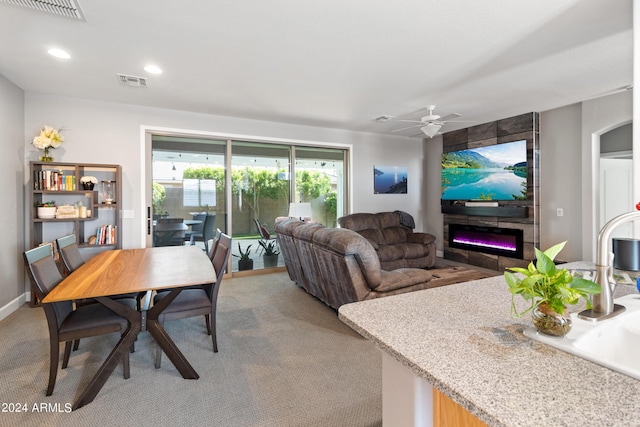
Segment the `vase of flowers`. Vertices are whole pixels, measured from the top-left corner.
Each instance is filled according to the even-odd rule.
[[[50,154],[49,150],[54,149],[60,146],[64,139],[60,133],[61,131],[47,125],[34,137],[32,143],[38,150],[44,150],[44,154],[39,159],[43,162],[53,162],[54,158]]]

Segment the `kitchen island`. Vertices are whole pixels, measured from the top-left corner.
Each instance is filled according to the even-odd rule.
[[[432,387],[490,426],[640,426],[640,381],[596,364],[529,339],[522,332],[531,325],[530,314],[516,320],[510,316],[511,295],[502,275],[490,278],[344,305],[339,310],[340,319],[364,337],[373,342],[383,353],[383,425],[433,425]],[[636,291],[632,286],[620,285],[616,291],[615,298]],[[586,268],[582,262],[563,265],[569,268]],[[526,302],[517,297],[518,308],[526,307]],[[582,304],[570,307],[572,312],[585,308]]]

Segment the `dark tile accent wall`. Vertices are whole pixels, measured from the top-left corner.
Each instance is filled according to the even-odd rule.
[[[526,206],[528,214],[526,218],[515,218],[503,216],[483,216],[456,214],[444,214],[444,257],[451,260],[500,271],[508,267],[526,267],[534,257],[534,247],[539,247],[539,205],[538,201],[539,181],[539,163],[538,158],[539,148],[539,114],[534,112],[450,132],[443,134],[443,152],[448,152],[515,141],[523,139],[527,140],[527,160],[528,164],[527,189],[527,201],[510,201],[500,202],[500,206]],[[448,227],[449,223],[469,224],[522,229],[524,237],[524,255],[523,260],[448,247]]]

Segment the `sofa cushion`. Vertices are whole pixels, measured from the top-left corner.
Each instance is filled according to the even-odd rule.
[[[362,236],[366,238],[376,249],[379,244],[384,244],[385,242],[376,214],[366,213],[358,213],[342,217],[338,220],[341,227],[358,232]]]
[[[429,282],[433,277],[430,271],[420,269],[406,268],[402,268],[391,271],[381,270],[382,280],[380,284],[373,289],[377,292],[391,292],[400,289],[410,287],[415,285]]]

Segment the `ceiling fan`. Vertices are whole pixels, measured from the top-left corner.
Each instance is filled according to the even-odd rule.
[[[401,122],[416,123],[413,125],[394,130],[391,132],[398,132],[409,129],[416,128],[420,128],[421,132],[428,137],[431,138],[437,135],[446,122],[452,121],[454,119],[461,117],[461,114],[455,113],[450,114],[443,117],[434,113],[436,106],[434,105],[427,106],[428,115],[421,117],[420,120],[414,120],[398,119],[393,116],[382,116],[386,118],[385,122],[393,120]],[[422,135],[420,133],[411,136]]]

